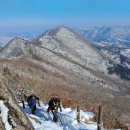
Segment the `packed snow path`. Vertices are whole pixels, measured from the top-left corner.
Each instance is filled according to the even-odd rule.
[[[94,114],[90,112],[86,112],[80,111],[81,121],[82,119],[81,123],[77,123],[76,118],[76,109],[66,108],[65,110],[64,108],[61,110],[63,111],[58,113],[58,117],[60,118],[58,122],[56,123],[55,124],[52,120],[53,117],[50,111],[49,115],[47,112],[48,105],[46,105],[42,103],[40,107],[37,106],[37,109],[35,115],[32,115],[29,107],[26,102],[25,104],[25,108],[26,107],[24,110],[24,111],[29,118],[33,125],[36,130],[97,130],[97,124],[93,122],[92,124],[87,124],[82,121],[87,120],[89,121],[90,118],[93,118]],[[22,106],[22,104],[19,105]]]

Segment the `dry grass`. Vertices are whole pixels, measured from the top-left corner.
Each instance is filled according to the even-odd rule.
[[[69,80],[69,77],[65,77],[59,73],[57,72],[54,73],[49,70],[46,69],[42,66],[35,63],[33,63],[27,60],[22,59],[21,62],[12,60],[2,61],[3,63],[0,64],[0,65],[4,63],[4,64],[8,65],[8,69],[1,68],[5,73],[3,76],[9,81],[9,85],[12,89],[13,91],[17,91],[19,87],[23,87],[26,91],[25,92],[27,96],[28,96],[33,93],[34,93],[41,98],[39,99],[47,103],[50,98],[54,92],[55,93],[58,94],[61,99],[62,103],[64,107],[74,107],[81,106],[79,107],[84,110],[93,111],[97,116],[98,108],[99,104],[103,103],[103,119],[104,127],[107,128],[122,128],[126,130],[124,123],[118,113],[114,112],[114,114],[112,114],[113,110],[113,106],[110,100],[106,100],[102,101],[100,96],[96,95],[96,92],[93,92],[93,89],[89,89],[88,90],[89,86],[80,86],[74,83],[73,81]],[[11,73],[8,73],[4,70],[9,70],[7,71]],[[99,90],[97,91],[100,91],[100,87]],[[97,118],[94,119],[97,120]],[[119,107],[122,105],[118,106]]]

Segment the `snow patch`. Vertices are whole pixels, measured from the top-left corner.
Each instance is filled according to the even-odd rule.
[[[5,128],[7,130],[12,130],[12,128],[10,124],[8,122],[8,113],[9,109],[5,106],[3,101],[1,99],[0,101],[0,112],[1,110],[0,116],[2,120],[3,124],[4,122]]]
[[[62,112],[58,112],[58,115],[59,119],[58,123],[54,123],[52,120],[53,117],[51,112],[49,113],[47,113],[47,111],[48,105],[44,104],[45,103],[40,102],[41,106],[39,108],[37,105],[36,115],[32,115],[29,107],[26,102],[25,104],[26,108],[25,107],[24,111],[29,118],[33,125],[36,130],[67,130],[79,130],[83,129],[96,130],[97,128],[97,123],[93,122],[90,124],[85,123],[86,119],[89,122],[94,116],[95,115],[91,112],[85,112],[81,110],[80,109],[80,113],[81,123],[77,123],[76,119],[76,115],[77,113],[76,109],[67,108],[63,108],[62,106]],[[22,104],[19,105],[22,106]]]

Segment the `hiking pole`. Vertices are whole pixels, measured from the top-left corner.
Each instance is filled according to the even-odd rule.
[[[22,100],[23,109],[25,109],[25,107],[24,100]]]
[[[77,116],[76,114],[77,118],[77,122],[80,123],[80,109],[78,105],[77,107]]]
[[[101,130],[101,121],[102,111],[102,107],[103,106],[99,105],[98,116],[97,129],[97,130]]]
[[[38,99],[38,105],[40,108],[40,101]]]

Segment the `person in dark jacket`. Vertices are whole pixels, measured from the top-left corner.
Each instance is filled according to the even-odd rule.
[[[35,96],[37,95],[31,94],[33,95],[30,95],[27,99],[28,106],[30,106],[29,101],[33,98],[31,97],[35,97],[36,100],[39,101],[39,97]]]
[[[48,105],[49,105],[47,111],[49,113],[51,111],[53,115],[53,121],[56,122],[58,121],[58,116],[57,115],[58,109],[59,107],[60,111],[62,111],[60,103],[60,99],[57,95],[53,95],[51,99],[49,100]]]
[[[34,113],[35,115],[36,108],[36,104],[38,99],[39,101],[39,98],[33,94],[31,95],[27,98],[27,100],[28,104],[31,109],[33,115]]]

